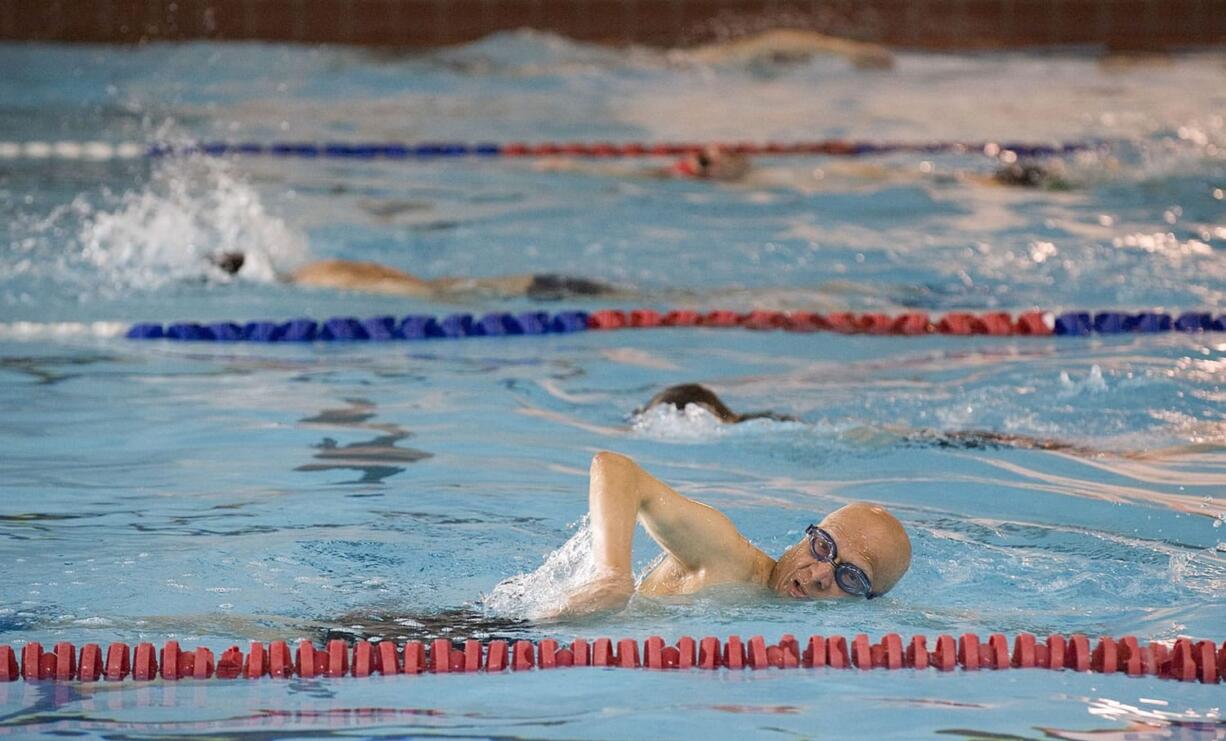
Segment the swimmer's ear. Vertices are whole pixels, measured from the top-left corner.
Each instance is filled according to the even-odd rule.
[[[214,253],[208,257],[211,264],[230,275],[236,275],[245,263],[245,255],[240,252],[222,252],[220,253]]]

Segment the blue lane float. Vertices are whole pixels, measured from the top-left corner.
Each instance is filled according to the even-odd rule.
[[[479,317],[461,313],[444,316],[414,315],[398,318],[388,315],[361,319],[354,317],[333,317],[321,322],[306,318],[280,322],[269,321],[200,323],[182,322],[167,324],[141,323],[131,326],[125,336],[130,339],[212,342],[333,342],[419,340],[446,338],[555,334],[583,331],[588,328],[588,313],[580,311],[564,311],[552,315],[546,312],[492,313]]]

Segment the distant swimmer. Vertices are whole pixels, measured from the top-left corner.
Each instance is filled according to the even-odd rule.
[[[875,44],[830,36],[810,31],[794,29],[775,29],[731,40],[711,43],[683,50],[680,54],[682,59],[708,64],[748,64],[759,63],[780,64],[802,62],[821,55],[833,55],[845,58],[859,69],[891,69],[894,64],[894,57],[886,47]]]
[[[631,166],[601,163],[571,158],[555,158],[539,160],[534,166],[539,172],[565,172],[626,178],[683,179],[730,183],[743,182],[751,171],[751,163],[748,156],[717,145],[712,145],[683,155],[672,163],[662,167]]]
[[[874,162],[827,160],[817,167],[756,166],[749,156],[732,148],[711,145],[684,155],[667,166],[649,168],[605,163],[569,158],[543,159],[534,164],[537,170],[547,172],[569,172],[610,177],[696,180],[761,189],[793,190],[804,193],[842,192],[896,185],[914,185],[927,181],[939,183],[961,183],[987,187],[1004,187],[1056,191],[1072,190],[1073,186],[1062,162],[1055,160],[1045,163],[1027,160],[1003,164],[990,174],[967,171],[948,173],[933,173],[929,162],[920,167],[888,167]]]
[[[1072,185],[1065,175],[1063,165],[1058,161],[1045,165],[1034,161],[1021,160],[1003,165],[990,176],[995,185],[1057,191],[1072,190]]]
[[[573,617],[623,608],[634,593],[658,596],[691,594],[716,585],[740,584],[757,586],[780,597],[801,600],[820,600],[842,598],[874,599],[890,591],[908,570],[911,559],[911,542],[901,523],[882,506],[860,501],[837,509],[806,528],[804,536],[775,559],[752,544],[724,514],[710,506],[681,495],[625,456],[607,451],[596,454],[590,465],[589,504],[595,572],[592,578],[571,590],[555,617]],[[635,529],[639,521],[664,552],[662,559],[635,585],[631,547]]]
[[[690,153],[680,158],[662,172],[664,176],[680,177],[727,182],[737,182],[743,180],[749,173],[751,167],[749,158],[745,155],[716,146],[708,146],[699,151]]]
[[[454,298],[474,294],[503,297],[523,296],[537,300],[555,300],[578,297],[613,296],[620,292],[615,287],[595,280],[552,274],[517,275],[482,278],[464,278],[450,277],[423,279],[391,267],[372,262],[341,260],[323,260],[310,263],[280,277],[283,282],[297,285],[422,298]],[[211,255],[209,261],[214,267],[230,275],[239,274],[246,260],[242,252],[229,251]]]

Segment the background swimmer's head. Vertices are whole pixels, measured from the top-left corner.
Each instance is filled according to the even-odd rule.
[[[1063,190],[1068,188],[1070,184],[1059,174],[1060,167],[1056,164],[1047,166],[1033,162],[1018,161],[1002,166],[994,172],[993,178],[998,184],[1015,187],[1034,188],[1040,188],[1050,190]]]
[[[635,411],[640,414],[659,405],[671,405],[682,411],[691,403],[704,408],[723,423],[736,423],[742,421],[741,415],[735,413],[711,390],[699,384],[690,383],[671,386],[652,397],[642,409]]]
[[[911,543],[902,524],[882,506],[864,502],[854,502],[830,513],[818,524],[833,537],[838,548],[838,561],[859,566],[869,578],[875,594],[883,594],[891,589],[908,570],[911,559]],[[801,599],[853,598],[835,582],[834,564],[818,561],[812,556],[807,533],[800,541],[787,549],[777,561],[768,581],[768,587],[780,595]]]
[[[245,263],[245,255],[240,252],[227,251],[211,254],[208,259],[211,264],[229,275],[236,275]]]
[[[735,181],[744,177],[749,171],[749,159],[745,155],[727,151],[715,146],[710,146],[696,152],[689,153],[674,164],[672,171],[681,176],[722,181]]]

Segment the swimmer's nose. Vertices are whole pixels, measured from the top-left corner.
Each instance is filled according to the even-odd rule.
[[[816,588],[818,594],[823,594],[828,592],[834,587],[834,569],[833,565],[827,562],[817,562],[811,571],[812,583]]]
[[[818,597],[829,592],[834,586],[834,569],[831,564],[823,562],[814,562],[808,568],[807,573],[800,573],[796,576],[800,582],[800,588],[808,597]]]

